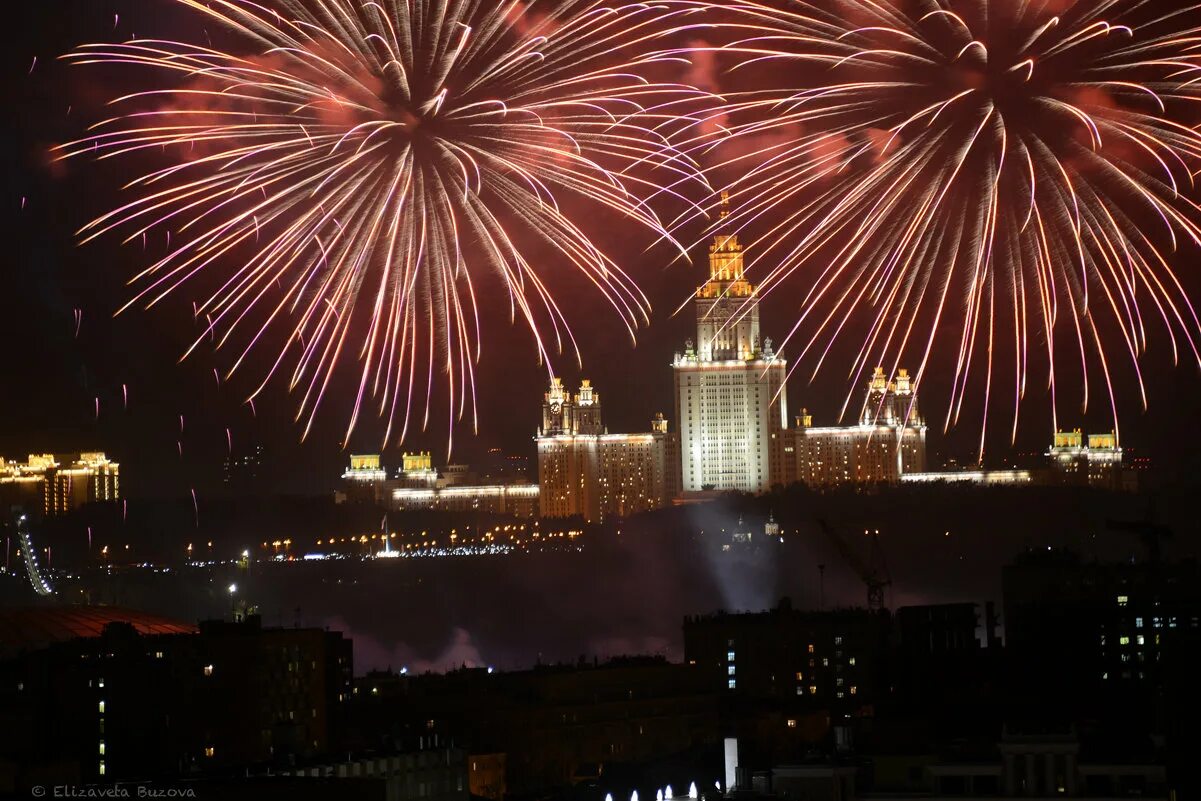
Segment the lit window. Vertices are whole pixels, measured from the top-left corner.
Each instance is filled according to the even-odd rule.
[[[736,679],[732,678],[731,677],[728,681],[728,688],[731,689],[735,689],[736,687]]]
[[[728,651],[727,656],[727,661],[731,662],[735,661],[735,652],[733,651]]]
[[[1139,634],[1141,635],[1137,635],[1136,640],[1137,644],[1141,646],[1145,644],[1145,640],[1144,635]]]
[[[1119,640],[1120,645],[1125,646],[1130,644],[1130,640],[1129,636],[1121,636]]]
[[[98,746],[98,755],[104,756],[106,752],[105,740],[100,740]]]
[[[206,746],[204,750],[204,754],[206,758],[212,758],[215,753],[215,748],[212,746]]]
[[[155,654],[155,658],[158,659],[162,659],[164,655],[162,651],[156,651]]]
[[[835,645],[841,645],[842,643],[843,638],[840,636],[835,636],[834,641]]]
[[[816,694],[817,690],[817,689],[816,685],[810,685],[809,687],[809,691],[811,695]]]
[[[735,675],[736,669],[735,665],[729,665],[728,668],[728,675],[732,676]]]
[[[853,685],[849,688],[850,695],[856,695],[857,693],[857,686]]]
[[[815,653],[815,647],[812,643],[808,645],[808,653],[812,654]]]
[[[1128,603],[1128,596],[1124,595],[1117,595],[1117,604],[1120,606],[1126,606]]]
[[[1136,617],[1135,624],[1136,628],[1142,628],[1144,624],[1142,617]]]
[[[98,681],[98,687],[100,688],[104,688],[105,686],[105,681],[103,678],[99,678]]]
[[[803,680],[804,677],[802,672],[798,671],[796,674],[796,679],[798,682]]]
[[[101,715],[105,713],[105,701],[101,699],[98,703],[98,711]]]
[[[787,719],[787,728],[797,728],[797,719]]]
[[[212,664],[204,665],[203,672],[205,676],[212,676],[214,668]]]
[[[106,765],[104,760],[100,760],[98,767],[98,775],[102,776],[106,775]]]

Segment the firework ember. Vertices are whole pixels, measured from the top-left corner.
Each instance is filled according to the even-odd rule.
[[[469,0],[263,0],[172,0],[194,12],[198,23],[218,23],[239,45],[229,51],[195,43],[146,39],[82,46],[65,58],[76,64],[120,64],[172,83],[115,99],[118,115],[93,127],[87,138],[60,147],[58,156],[169,158],[129,184],[136,198],[82,229],[84,241],[118,230],[129,242],[165,230],[169,253],[137,275],[131,303],[151,307],[193,282],[207,288],[194,313],[205,326],[191,350],[210,339],[230,354],[229,375],[238,371],[252,351],[272,346],[272,364],[250,400],[277,374],[300,396],[297,417],[307,434],[342,362],[357,361],[351,431],[366,408],[389,420],[385,440],[403,439],[415,417],[429,422],[431,390],[441,381],[450,393],[451,421],[476,418],[475,371],[482,354],[479,303],[492,300],[484,274],[498,274],[508,310],[527,324],[546,363],[563,351],[576,351],[568,320],[577,312],[555,300],[556,273],[577,269],[614,308],[631,333],[647,318],[647,301],[627,274],[590,239],[560,202],[567,196],[600,206],[662,237],[667,233],[649,203],[679,184],[700,180],[693,164],[666,145],[700,92],[681,85],[654,82],[642,74],[661,33],[690,11],[649,5],[569,0],[537,13],[522,3]]]
[[[1087,409],[1090,384],[1103,386],[1118,425],[1111,366],[1125,355],[1146,405],[1140,364],[1152,338],[1174,356],[1198,363],[1198,317],[1172,267],[1175,251],[1201,242],[1193,177],[1201,168],[1201,137],[1195,128],[1201,96],[1201,7],[1165,9],[1161,3],[1115,0],[1097,2],[869,0],[776,3],[732,0],[708,28],[727,37],[708,49],[731,62],[733,82],[743,81],[709,117],[710,139],[692,139],[689,149],[709,149],[716,168],[741,177],[733,188],[737,223],[766,231],[753,253],[765,293],[776,292],[789,277],[800,283],[799,318],[789,338],[816,376],[839,338],[853,338],[858,351],[849,372],[855,386],[873,366],[918,363],[919,385],[940,353],[953,379],[945,426],[958,422],[968,396],[981,398],[985,425],[996,408],[1013,410],[1013,434],[1029,381],[1045,377],[1053,409],[1063,370],[1079,375]],[[683,1],[677,7],[713,9],[713,5]],[[731,139],[743,147],[719,151]],[[763,72],[767,80],[740,79]]]

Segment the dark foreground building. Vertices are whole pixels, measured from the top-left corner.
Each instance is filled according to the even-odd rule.
[[[255,616],[239,623],[211,622],[194,627],[119,609],[85,607],[4,611],[0,617],[4,645],[0,673],[0,774],[9,789],[58,781],[71,783],[214,774],[228,768],[313,759],[328,752],[341,718],[341,710],[352,689],[351,643],[339,634],[316,629],[266,629]]]

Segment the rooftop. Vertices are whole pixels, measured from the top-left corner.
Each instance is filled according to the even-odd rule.
[[[196,626],[155,615],[119,607],[99,606],[63,606],[57,607],[0,608],[0,657],[29,650],[35,650],[56,643],[74,639],[100,637],[106,625],[117,622],[129,623],[141,634],[180,634],[197,632]]]

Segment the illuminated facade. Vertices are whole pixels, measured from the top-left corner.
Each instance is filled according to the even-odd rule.
[[[810,486],[829,486],[849,484],[899,483],[906,474],[926,473],[926,425],[921,416],[912,382],[907,370],[899,370],[894,381],[889,381],[882,368],[876,368],[868,386],[867,396],[858,426],[814,427],[811,416],[804,410],[794,431],[796,475],[798,480]]]
[[[433,488],[437,486],[439,477],[432,464],[432,454],[428,452],[420,452],[415,454],[406,453],[402,454],[402,468],[399,480],[401,488]]]
[[[379,454],[371,454],[369,455],[351,455],[349,469],[343,473],[342,478],[347,481],[364,482],[381,481],[386,480],[387,476],[381,465],[381,458]]]
[[[1122,488],[1124,479],[1123,452],[1114,433],[1085,436],[1080,429],[1070,432],[1057,432],[1048,455],[1053,469],[1061,482],[1116,489]]]
[[[544,398],[542,424],[537,436],[539,483],[541,489],[540,512],[543,517],[582,517],[589,521],[599,521],[609,517],[622,517],[666,506],[676,494],[676,448],[665,417],[661,413],[653,420],[651,432],[634,434],[608,434],[602,424],[600,394],[585,380],[576,396],[564,390],[561,379],[554,378]]]
[[[773,352],[771,339],[761,340],[759,303],[756,289],[745,277],[744,256],[737,235],[724,233],[715,237],[709,253],[710,279],[696,292],[697,337],[674,359],[675,397],[680,443],[681,490],[685,494],[715,490],[760,493],[793,480],[791,466],[785,458],[787,443],[786,361]],[[728,206],[723,206],[722,220],[729,216]]]
[[[399,511],[479,512],[527,518],[537,516],[539,488],[526,482],[475,484],[465,465],[448,466],[442,474],[432,466],[432,455],[428,452],[402,454],[402,468],[395,478],[390,479],[379,454],[352,455],[349,469],[342,474],[344,491],[337,496],[341,499],[375,504]]]
[[[486,486],[442,486],[424,489],[398,487],[391,491],[391,508],[402,511],[478,512],[524,518],[532,518],[538,516],[540,489],[538,485],[522,484]]]
[[[120,497],[119,464],[110,461],[103,452],[85,452],[80,454],[62,455],[40,454],[30,455],[26,462],[14,462],[0,458],[0,488],[9,504],[40,509],[47,517],[65,514],[87,503],[117,501]]]

